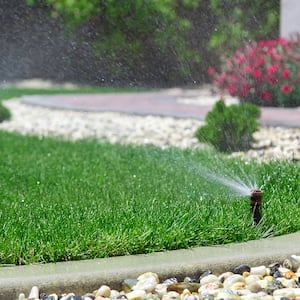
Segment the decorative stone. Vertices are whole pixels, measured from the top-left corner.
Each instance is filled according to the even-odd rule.
[[[208,283],[215,283],[219,284],[220,283],[219,278],[215,275],[211,274],[206,276],[202,278],[201,277],[200,284],[200,285],[204,285]]]
[[[240,292],[239,294],[243,300],[257,300],[259,299],[257,295],[250,292],[251,293],[243,294],[241,296]]]
[[[231,291],[232,290],[241,290],[246,288],[246,284],[245,282],[241,282],[239,281],[234,283],[230,286]]]
[[[34,299],[39,299],[39,288],[37,286],[33,286],[31,289],[28,299],[30,300],[32,299],[36,300]]]
[[[208,300],[213,299],[218,295],[219,291],[218,289],[207,289],[202,291],[200,291],[202,292],[198,294],[200,294],[200,298],[208,299],[210,299]]]
[[[284,278],[279,278],[276,280],[280,281],[283,286],[283,287],[288,288],[295,288],[299,287],[299,286],[298,282],[294,279],[287,279],[283,277]]]
[[[246,277],[245,276],[245,281],[247,285],[254,283],[256,283],[261,280],[263,279],[263,277],[259,275],[250,275]]]
[[[161,298],[156,294],[147,294],[145,300],[161,300]]]
[[[239,300],[241,299],[239,295],[235,294],[231,291],[227,290],[222,290],[216,295],[215,299],[218,300]]]
[[[273,295],[275,299],[281,299],[283,297],[288,297],[286,298],[294,299],[295,298],[295,294],[293,289],[291,288],[282,288],[284,289],[279,289],[274,291]]]
[[[199,281],[201,281],[201,279],[207,276],[212,274],[213,272],[210,270],[208,270],[206,271],[200,275]]]
[[[165,284],[157,284],[155,288],[155,293],[159,295],[161,297],[166,294],[167,294],[167,285]]]
[[[181,300],[199,300],[197,296],[193,294],[189,295],[183,295],[181,298]]]
[[[169,292],[165,295],[163,296],[162,300],[179,300],[180,296],[180,294],[175,291],[171,291]]]
[[[198,290],[199,293],[206,292],[214,290],[218,290],[219,288],[219,284],[215,283],[211,282],[213,283],[207,283],[203,285],[201,285],[201,286]]]
[[[136,279],[138,280],[137,282],[132,288],[132,290],[143,290],[147,292],[147,293],[151,293],[155,288],[159,281],[158,275],[156,273],[148,272],[141,275]]]
[[[47,300],[48,299],[48,295],[45,293],[41,293],[39,297],[40,297],[40,300]]]
[[[300,287],[296,288],[293,288],[294,293],[296,297],[300,297]]]
[[[243,275],[244,272],[250,272],[251,269],[248,265],[242,264],[238,266],[233,269],[232,271],[234,274],[238,274]]]
[[[249,284],[248,283],[247,288],[253,293],[257,293],[263,290],[261,286],[256,282],[253,282]]]
[[[127,299],[130,300],[143,300],[145,297],[146,296],[146,292],[143,290],[136,290],[132,291],[126,294]]]
[[[136,284],[138,280],[137,279],[127,278],[129,279],[125,279],[122,283],[122,291],[123,289],[125,293],[126,293],[131,291],[133,286],[136,285]]]
[[[144,281],[150,279],[148,278],[154,279],[158,284],[159,282],[159,278],[157,274],[152,272],[147,272],[145,273],[144,273],[137,278],[138,281]]]
[[[283,263],[283,267],[284,267],[294,272],[296,272],[298,269],[300,265],[300,263],[297,259],[296,257],[292,256],[288,257],[290,258],[285,259]]]
[[[251,266],[250,274],[253,275],[259,275],[263,276],[267,275],[267,267],[263,265],[262,266],[252,267]]]
[[[285,278],[290,279],[297,279],[297,275],[292,271],[287,271],[284,275]]]
[[[269,270],[269,275],[273,276],[274,273],[279,270],[280,265],[277,261],[276,263],[273,263],[268,266]]]
[[[115,299],[126,300],[127,298],[127,296],[125,294],[121,294],[120,292],[120,295]]]
[[[162,284],[167,285],[174,283],[178,283],[177,278],[174,277],[172,278],[167,279],[164,281],[163,282]]]
[[[182,293],[181,295],[183,296],[186,295],[192,295],[192,293],[187,289],[185,289]]]
[[[48,298],[47,296],[46,300],[58,300],[58,295],[53,293],[53,294],[48,295]]]
[[[222,273],[221,276],[220,274],[218,278],[220,282],[221,283],[222,283],[229,277],[233,275],[233,273],[231,272],[226,272]]]
[[[19,300],[25,300],[25,294],[24,293],[20,293],[18,299]]]
[[[238,274],[233,274],[224,281],[223,286],[226,289],[231,289],[231,286],[237,282],[245,283],[245,280],[243,276]]]
[[[93,294],[89,293],[86,294],[82,296],[82,300],[94,300],[95,298],[95,296]]]
[[[98,290],[96,293],[96,296],[101,296],[107,298],[109,298],[111,294],[111,290],[109,286],[105,285],[102,285]]]
[[[111,290],[110,298],[112,299],[116,299],[120,296],[120,292],[116,290]]]
[[[265,289],[266,293],[271,294],[269,295],[273,294],[274,291],[278,289],[282,289],[283,287],[283,286],[280,281],[279,281],[275,279],[276,280],[272,280],[274,281],[268,283],[265,287]]]
[[[185,277],[183,281],[183,282],[192,283],[196,283],[197,282],[196,279],[189,277]]]
[[[264,296],[259,296],[259,299],[264,300],[274,300],[273,296],[269,295],[262,295]]]
[[[65,298],[65,300],[82,300],[82,297],[80,295],[76,295],[72,293],[68,294]],[[63,300],[64,300],[64,296],[63,298],[60,299]]]
[[[70,294],[66,294],[59,298],[61,300],[81,300],[77,298],[82,296],[77,296],[73,293],[68,293]]]
[[[283,275],[279,270],[279,269],[275,271],[273,275],[274,278],[279,278],[283,277]]]
[[[200,284],[198,283],[187,283],[183,282],[181,283],[169,284],[171,285],[167,286],[167,291],[174,291],[181,294],[185,289],[189,290],[191,292],[197,292],[200,287]]]
[[[246,272],[248,271],[242,273],[242,274],[244,278],[248,278],[246,277],[250,276],[250,272]]]

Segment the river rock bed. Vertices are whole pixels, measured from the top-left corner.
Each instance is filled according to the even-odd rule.
[[[120,283],[122,287],[120,291],[114,290],[106,285],[100,285],[98,289],[92,292],[89,292],[84,295],[77,295],[73,293],[68,293],[63,295],[51,294],[47,294],[42,291],[36,286],[32,287],[30,294],[27,299],[23,293],[19,295],[18,300],[30,299],[53,300],[107,300],[111,299],[132,300],[200,300],[204,299],[211,300],[217,299],[228,300],[300,300],[300,256],[292,255],[281,263],[275,262],[268,266],[262,265],[252,267],[244,264],[238,265],[232,269],[220,274],[214,274],[210,269],[201,274],[199,278],[194,278],[186,277],[183,281],[179,282],[176,278],[171,278],[161,281],[156,273],[148,272],[142,274],[137,278],[129,278]]]
[[[58,110],[24,104],[17,99],[4,102],[4,105],[8,107],[12,113],[12,120],[0,123],[0,129],[11,131],[15,131],[25,135],[52,136],[65,139],[76,140],[86,138],[95,138],[102,141],[108,141],[112,143],[116,143],[146,145],[154,145],[162,148],[173,147],[197,149],[205,147],[194,136],[195,132],[199,126],[204,125],[203,121],[192,119],[178,119],[170,117],[146,116],[141,116],[118,113],[106,112],[84,112],[65,110]],[[254,159],[259,161],[277,159],[300,160],[300,128],[266,127],[260,127],[259,131],[254,134],[255,142],[252,149],[246,152],[232,153],[233,156],[240,157],[247,160]]]

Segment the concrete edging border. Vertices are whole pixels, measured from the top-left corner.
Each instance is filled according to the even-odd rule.
[[[0,300],[16,299],[21,292],[28,294],[32,286],[37,285],[41,291],[49,293],[59,293],[74,292],[79,294],[83,294],[97,289],[103,284],[109,285],[112,288],[118,289],[125,278],[135,278],[142,273],[150,271],[157,273],[161,279],[176,277],[181,280],[184,276],[196,277],[206,270],[211,269],[215,273],[220,273],[230,269],[238,264],[245,263],[251,266],[256,266],[277,261],[282,261],[288,256],[293,254],[300,255],[300,232],[292,234],[276,237],[242,243],[223,245],[224,246],[201,247],[190,249],[160,252],[142,255],[135,255],[89,260],[79,261],[63,262],[40,265],[32,265],[0,268]]]

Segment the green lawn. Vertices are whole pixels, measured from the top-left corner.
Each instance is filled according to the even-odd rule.
[[[86,140],[74,142],[49,138],[25,137],[17,134],[0,131],[0,237],[0,263],[25,264],[37,262],[50,262],[153,252],[158,251],[238,242],[299,231],[300,163],[276,162],[265,164],[246,163],[236,159],[227,159],[217,153],[174,149],[163,150],[153,147],[114,145],[93,140]],[[208,179],[207,170],[223,176],[230,175],[244,180],[248,177],[256,180],[258,186],[264,185],[263,212],[263,222],[258,226],[253,228],[249,197],[234,194],[230,189]]]
[[[106,88],[76,88],[72,89],[54,88],[39,88],[41,89],[33,88],[24,88],[9,87],[5,88],[0,88],[0,101],[16,97],[19,97],[23,95],[29,95],[52,94],[58,94],[81,93],[116,93],[137,92],[143,92],[146,90],[144,89],[128,89]]]

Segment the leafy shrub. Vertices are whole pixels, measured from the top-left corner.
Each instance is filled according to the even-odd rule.
[[[294,107],[300,105],[300,38],[289,41],[280,38],[276,40],[253,42],[247,44],[242,48],[238,50],[229,58],[223,56],[220,74],[215,72],[213,68],[209,68],[208,73],[213,76],[215,84],[222,90],[228,92],[233,96],[237,96],[240,100],[264,106],[277,106]]]
[[[6,120],[9,120],[11,116],[11,114],[9,110],[0,103],[0,123]]]
[[[191,49],[188,40],[188,33],[192,25],[187,17],[183,16],[197,7],[201,0],[167,1],[146,1],[128,0],[124,1],[116,0],[85,0],[77,1],[55,0],[26,0],[27,5],[41,5],[41,3],[48,5],[52,16],[56,18],[61,17],[64,21],[66,32],[72,35],[77,34],[77,42],[86,40],[86,36],[90,36],[93,44],[94,52],[100,61],[99,64],[105,57],[107,69],[120,77],[128,77],[129,70],[141,69],[145,68],[145,62],[150,55],[163,57],[173,56],[176,64],[175,71],[186,76],[189,74],[189,65],[185,63],[190,60],[190,64],[199,63],[200,58],[197,49]],[[86,30],[90,31],[86,35]]]
[[[210,0],[210,6],[213,13],[216,18],[213,27],[214,29],[210,36],[209,46],[220,55],[222,52],[226,51],[226,54],[231,54],[243,44],[250,40],[273,39],[279,36],[280,3],[280,0],[271,0],[267,1],[255,0],[233,0],[229,1],[219,0]]]
[[[231,54],[246,41],[266,38],[270,39],[278,37],[280,4],[280,0],[271,0],[262,2],[261,0],[233,0],[229,1],[219,0],[182,0],[154,1],[128,0],[124,1],[116,0],[26,0],[27,4],[46,11],[63,24],[74,46],[85,49],[86,45],[92,45],[95,57],[94,66],[100,71],[95,73],[95,80],[104,85],[119,85],[118,80],[123,85],[139,85],[156,87],[204,83],[210,79],[204,72],[209,65],[218,66],[220,50]]]
[[[217,150],[224,152],[230,152],[246,150],[250,149],[253,141],[253,134],[258,128],[258,124],[257,120],[260,115],[260,109],[253,104],[249,103],[234,104],[227,107],[222,99],[215,104],[215,105],[211,111],[207,115],[205,121],[206,121],[206,125],[199,127],[196,132],[196,136],[200,142],[212,144]]]

